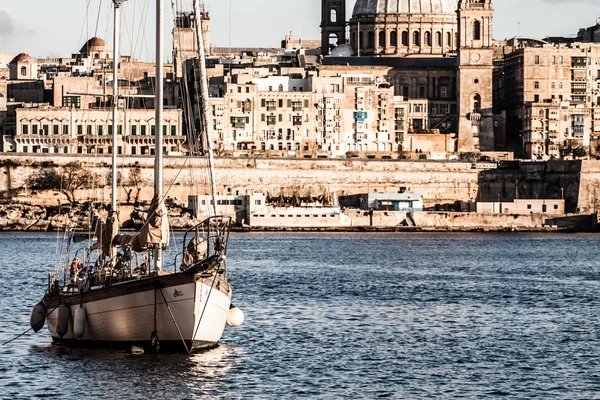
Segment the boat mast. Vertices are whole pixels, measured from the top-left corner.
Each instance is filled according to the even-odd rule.
[[[154,168],[155,180],[154,194],[157,199],[159,208],[163,201],[163,177],[162,173],[163,169],[163,78],[163,4],[163,0],[156,0],[156,58],[155,73],[156,77],[155,82],[155,170]],[[163,260],[162,253],[162,246],[160,243],[154,250],[154,267],[156,271],[161,271]]]
[[[117,176],[117,164],[118,142],[118,102],[119,98],[118,85],[118,71],[120,59],[120,51],[119,46],[120,42],[119,38],[120,18],[120,6],[127,0],[113,0],[114,6],[114,12],[113,51],[113,99],[112,122],[112,177],[111,190],[111,212],[117,212],[117,187],[118,183]]]
[[[194,0],[194,5],[195,30],[198,48],[200,79],[201,102],[202,112],[202,129],[204,133],[206,146],[205,150],[208,154],[208,158],[211,184],[211,193],[213,209],[213,215],[217,216],[216,185],[214,166],[214,157],[212,149],[212,143],[209,132],[210,122],[210,111],[208,102],[209,98],[206,68],[205,51],[201,28],[201,24],[204,8],[201,14],[199,0]]]

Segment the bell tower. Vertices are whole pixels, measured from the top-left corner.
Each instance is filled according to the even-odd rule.
[[[329,54],[332,48],[345,43],[346,25],[346,4],[345,0],[322,0],[322,18],[321,27],[322,35],[321,54],[325,55]]]
[[[493,59],[494,55],[492,34],[493,20],[493,11],[492,0],[460,0],[458,6],[458,33],[459,37],[458,50],[458,111],[459,115],[458,132],[458,150],[462,152],[477,151],[494,151],[494,133],[492,105],[493,97]]]

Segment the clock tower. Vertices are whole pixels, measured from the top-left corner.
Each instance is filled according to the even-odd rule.
[[[458,34],[459,38],[458,49],[458,111],[459,115],[458,132],[458,150],[462,152],[477,151],[494,151],[494,127],[492,107],[493,93],[493,58],[494,54],[492,34],[493,8],[491,0],[460,0],[458,6]]]

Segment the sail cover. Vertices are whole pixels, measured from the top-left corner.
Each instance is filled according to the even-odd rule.
[[[155,194],[148,212],[148,219],[140,231],[131,240],[132,251],[141,252],[146,250],[150,247],[155,247],[160,244],[164,248],[168,247],[169,243],[169,225],[167,211],[164,201],[160,200]]]
[[[101,216],[97,210],[91,208],[90,213],[90,225],[94,231],[90,238],[90,234],[82,234],[74,235],[73,240],[76,244],[77,243],[90,239],[96,239],[97,241],[92,247],[91,249],[101,249],[103,257],[111,257],[111,245],[114,239],[118,235],[119,227],[118,212],[111,212],[106,220]]]

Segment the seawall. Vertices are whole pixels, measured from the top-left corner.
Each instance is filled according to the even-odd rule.
[[[423,194],[426,208],[439,210],[474,211],[476,201],[510,201],[516,198],[565,198],[567,212],[593,213],[597,208],[597,198],[600,194],[600,161],[502,162],[498,164],[449,161],[396,161],[340,159],[216,158],[217,191],[222,194],[246,194],[262,192],[272,195],[324,195],[336,202],[340,196],[377,191],[395,193],[402,190]],[[4,200],[19,200],[39,204],[55,205],[67,199],[62,193],[31,190],[31,179],[44,171],[61,167],[76,161],[85,169],[94,172],[94,182],[89,183],[96,189],[74,191],[78,201],[91,200],[109,202],[110,189],[108,183],[109,171],[109,157],[56,155],[46,156],[16,155],[6,154],[0,162],[0,194]],[[177,204],[186,205],[188,194],[202,194],[208,192],[208,177],[205,160],[180,157],[166,157],[164,171],[165,191]],[[119,160],[120,187],[119,192],[120,203],[125,201],[128,192],[139,192],[139,201],[150,201],[153,190],[153,159],[149,157],[128,157]],[[131,184],[133,174],[137,178]]]

